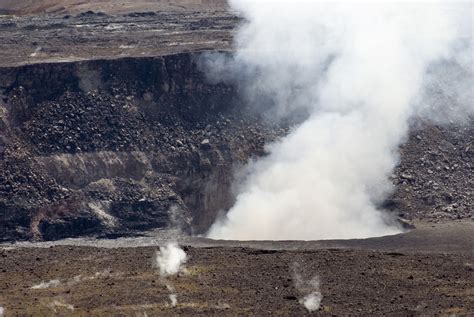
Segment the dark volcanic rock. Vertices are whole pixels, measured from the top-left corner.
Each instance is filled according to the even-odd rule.
[[[401,161],[392,178],[396,186],[396,191],[390,201],[391,208],[402,212],[402,216],[409,219],[417,218],[440,219],[462,219],[474,217],[474,125],[472,121],[468,125],[462,126],[453,125],[442,127],[430,125],[425,123],[413,129],[409,141],[401,147]]]
[[[0,80],[5,96],[2,112],[2,152],[0,181],[2,224],[2,240],[27,239],[51,239],[90,234],[128,234],[139,231],[179,224],[182,230],[200,232],[206,230],[219,210],[228,208],[232,203],[231,186],[233,168],[246,162],[250,156],[264,154],[263,144],[286,132],[274,126],[262,125],[256,117],[247,116],[247,111],[237,103],[232,87],[207,84],[194,62],[195,55],[181,54],[166,57],[96,61],[56,64],[40,64],[0,70]]]

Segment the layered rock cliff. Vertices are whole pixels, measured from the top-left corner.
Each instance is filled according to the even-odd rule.
[[[1,113],[0,164],[0,240],[37,239],[54,239],[89,234],[114,236],[155,228],[178,226],[187,231],[202,232],[207,229],[219,211],[228,208],[232,203],[231,183],[234,168],[245,162],[253,155],[262,155],[264,143],[283,133],[280,129],[264,127],[236,102],[234,88],[221,85],[209,85],[196,65],[196,54],[178,54],[170,56],[27,65],[0,69]]]

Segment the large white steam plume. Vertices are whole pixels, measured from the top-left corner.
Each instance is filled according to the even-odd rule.
[[[400,229],[388,220],[378,207],[393,189],[388,178],[398,161],[397,148],[407,135],[409,120],[417,116],[431,116],[434,108],[445,117],[465,118],[467,113],[473,114],[472,95],[472,2],[457,3],[445,2],[402,2],[374,1],[369,3],[309,1],[237,1],[230,1],[232,7],[240,12],[246,21],[240,29],[236,38],[236,52],[231,60],[216,56],[208,60],[209,76],[216,80],[240,80],[248,102],[273,104],[273,115],[288,118],[301,113],[307,114],[307,119],[282,140],[269,146],[270,155],[247,166],[247,177],[240,185],[236,203],[223,219],[218,220],[209,231],[208,237],[222,239],[305,239],[360,238],[397,233]],[[433,89],[439,90],[434,99]]]

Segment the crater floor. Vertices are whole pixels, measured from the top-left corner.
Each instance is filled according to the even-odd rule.
[[[400,235],[365,240],[263,242],[214,241],[198,238],[178,238],[188,256],[185,271],[165,282],[159,276],[153,261],[158,245],[164,245],[169,236],[151,236],[139,239],[130,238],[114,240],[72,240],[15,246],[3,245],[0,249],[0,303],[10,315],[58,314],[83,316],[122,315],[226,315],[230,316],[241,315],[310,315],[298,301],[311,291],[296,288],[297,276],[306,280],[318,276],[320,280],[320,291],[323,297],[318,315],[471,315],[474,311],[474,244],[472,240],[474,223],[419,224],[419,229]],[[171,306],[167,283],[173,283],[179,304]]]

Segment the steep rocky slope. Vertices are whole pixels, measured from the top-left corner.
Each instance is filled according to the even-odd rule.
[[[229,207],[232,202],[231,187],[233,168],[242,164],[254,155],[263,155],[263,144],[286,132],[279,128],[262,125],[256,117],[247,115],[247,110],[237,105],[233,88],[220,85],[208,85],[196,66],[194,54],[181,54],[165,57],[54,64],[40,64],[0,70],[1,88],[3,92],[0,164],[0,204],[2,240],[17,239],[50,239],[94,233],[117,234],[171,225],[181,225],[184,230],[201,232],[209,226],[218,211]]]
[[[396,191],[391,199],[386,202],[390,208],[398,210],[402,217],[410,219],[420,218],[435,221],[442,219],[474,219],[474,122],[472,118],[469,123],[461,126],[457,125],[437,126],[432,124],[424,123],[413,128],[409,140],[400,148],[401,161],[392,177],[393,181],[396,186]]]

